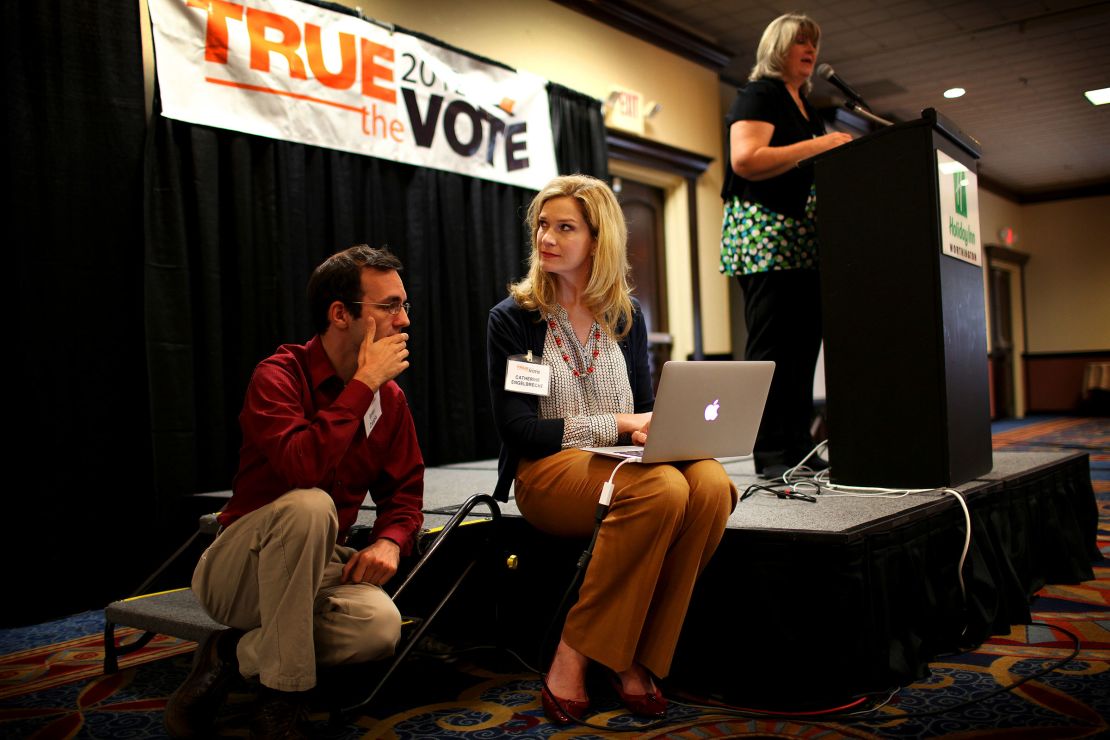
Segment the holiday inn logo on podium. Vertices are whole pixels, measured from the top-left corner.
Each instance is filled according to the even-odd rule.
[[[942,251],[945,255],[982,267],[982,257],[978,234],[979,228],[979,208],[977,192],[977,177],[974,170],[937,149],[937,200]]]
[[[954,206],[957,214],[966,218],[968,214],[967,171],[958,171],[953,173]]]

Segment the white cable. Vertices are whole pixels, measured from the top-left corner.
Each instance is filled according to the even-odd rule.
[[[812,480],[820,489],[835,492],[824,494],[832,496],[836,495],[866,497],[879,497],[900,498],[910,494],[932,492],[938,490],[934,488],[914,489],[855,486],[844,484],[834,484],[829,479],[829,470],[823,470],[814,475]]]
[[[967,598],[966,590],[962,572],[970,546],[972,524],[968,507],[964,496],[957,490],[953,488],[945,488],[942,492],[955,496],[963,511],[966,528],[964,542],[958,566],[957,574],[962,597],[965,602]]]
[[[784,472],[782,476],[783,483],[787,485],[792,485],[794,476],[806,472],[813,476],[817,475],[812,470],[805,466],[805,463],[812,457],[827,447],[828,442],[826,440],[821,442],[812,449],[798,464]]]
[[[823,492],[822,495],[827,498],[844,497],[897,499],[918,493],[925,492],[914,490],[892,490],[879,493],[870,493],[843,491],[837,492],[835,488],[832,492]]]
[[[831,496],[846,496],[899,498],[914,493],[926,493],[937,489],[896,489],[864,487],[830,483],[828,469],[816,472],[804,465],[809,459],[825,449],[828,444],[827,439],[815,446],[798,464],[784,472],[782,478],[783,483],[795,489]]]
[[[962,573],[970,547],[972,523],[966,500],[961,492],[953,488],[897,489],[877,487],[851,486],[843,484],[835,484],[830,481],[828,469],[817,472],[810,477],[799,480],[795,478],[802,470],[809,471],[803,464],[826,447],[829,441],[825,440],[817,445],[795,466],[783,474],[783,483],[797,490],[804,488],[805,492],[813,492],[828,497],[865,497],[900,498],[913,494],[927,493],[935,491],[954,496],[962,509],[965,520],[965,535],[958,566],[957,575],[962,598],[966,602],[967,597],[966,588]]]
[[[926,493],[940,490],[935,488],[914,489],[896,488],[853,486],[828,482],[826,478],[815,478],[817,483],[823,487],[833,491],[852,493],[863,495],[876,495],[897,494],[901,495],[919,493]]]
[[[615,489],[613,482],[617,471],[624,464],[637,461],[633,458],[625,458],[618,463],[614,468],[608,480],[603,485],[601,494],[599,498],[599,505],[608,507]]]
[[[806,494],[821,494],[821,487],[811,480],[800,480],[787,485],[790,485],[793,491]]]

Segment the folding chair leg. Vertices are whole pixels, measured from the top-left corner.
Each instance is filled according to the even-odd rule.
[[[371,692],[360,702],[351,706],[343,708],[333,717],[333,724],[338,722],[371,702],[388,681],[394,672],[407,657],[410,652],[419,642],[428,628],[477,563],[479,559],[475,558],[467,566],[454,583],[449,591],[439,602],[428,617],[423,621],[393,660]]]
[[[368,704],[374,699],[398,667],[422,638],[425,632],[473,569],[480,559],[480,555],[474,557],[454,582],[446,594],[438,603],[429,616],[425,618],[392,662],[384,674],[367,697],[358,703],[333,713],[332,720],[336,722]],[[496,524],[500,519],[500,510],[495,500],[487,494],[475,494],[468,499],[451,518],[393,595],[395,601],[446,539],[461,523],[478,504],[484,504],[489,508],[492,519]]]
[[[115,624],[106,620],[104,636],[104,666],[103,671],[105,675],[118,672],[118,658],[129,653],[142,649],[155,637],[156,633],[147,631],[130,643],[121,645],[116,642],[115,633]]]
[[[435,553],[445,540],[462,522],[478,504],[484,504],[489,508],[492,523],[500,522],[500,509],[495,499],[487,494],[476,494],[468,498],[459,509],[445,525],[440,533],[393,594],[392,597],[395,602],[404,590]]]

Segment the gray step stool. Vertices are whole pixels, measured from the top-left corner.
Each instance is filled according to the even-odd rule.
[[[190,588],[182,588],[173,590],[141,595],[113,602],[105,608],[104,657],[104,674],[117,673],[119,657],[144,648],[157,633],[201,643],[209,634],[227,627],[210,618],[199,604]],[[214,537],[220,529],[216,513],[200,516],[198,531],[151,576],[140,590],[153,581],[200,536]],[[118,625],[140,629],[145,632],[130,643],[122,644],[116,639],[115,630]]]
[[[117,672],[119,657],[143,648],[158,634],[168,635],[200,643],[212,633],[224,629],[225,626],[211,619],[199,604],[190,587],[140,596],[114,602],[105,608],[104,661],[104,674]],[[126,626],[144,630],[143,634],[130,643],[121,644],[116,640],[115,630],[117,626]]]

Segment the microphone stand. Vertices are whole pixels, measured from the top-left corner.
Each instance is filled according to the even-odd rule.
[[[893,122],[878,116],[872,113],[858,100],[849,98],[844,103],[846,109],[880,126],[893,126]]]

